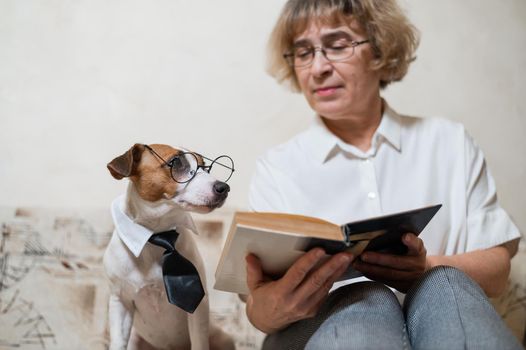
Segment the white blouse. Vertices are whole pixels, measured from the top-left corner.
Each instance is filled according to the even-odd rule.
[[[384,112],[380,125],[373,136],[371,148],[366,152],[344,142],[330,132],[318,116],[311,128],[299,134],[289,141],[270,150],[257,160],[257,167],[250,186],[249,203],[252,210],[294,213],[322,218],[340,225],[349,222],[440,203],[444,205],[420,235],[424,242],[429,255],[449,255],[496,246],[520,237],[520,233],[508,215],[498,204],[494,181],[487,167],[483,154],[461,124],[443,119],[400,116],[384,102]]]

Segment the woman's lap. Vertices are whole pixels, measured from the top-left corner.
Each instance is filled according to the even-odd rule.
[[[343,349],[356,348],[363,349],[402,348],[407,341],[403,315],[398,301],[390,289],[379,283],[373,282],[360,282],[341,287],[331,293],[315,317],[297,322],[280,332],[267,337],[262,349]],[[381,329],[382,337],[377,335]]]
[[[504,324],[478,285],[462,272],[454,268],[442,266],[431,270],[423,276],[408,293],[402,309],[393,292],[382,284],[375,282],[361,282],[344,286],[332,292],[315,317],[297,322],[280,332],[269,336],[265,340],[263,349],[365,349],[438,349],[454,349],[458,348],[477,349],[523,349]]]

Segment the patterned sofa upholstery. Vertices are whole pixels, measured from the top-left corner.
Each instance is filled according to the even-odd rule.
[[[109,209],[56,209],[12,208],[0,207],[0,349],[104,349],[108,347],[107,311],[108,289],[102,265],[102,255],[113,230]],[[232,215],[232,211],[222,209],[207,215],[194,215],[200,234],[198,240],[200,249],[208,268],[207,279],[212,319],[235,338],[237,347],[242,350],[259,349],[264,335],[250,326],[244,312],[244,305],[236,295],[213,290],[214,272]],[[511,278],[507,293],[493,302],[517,337],[523,341],[526,321],[526,252],[522,246],[520,253],[514,258]]]

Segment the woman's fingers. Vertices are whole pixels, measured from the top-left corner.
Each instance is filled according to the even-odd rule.
[[[387,267],[391,269],[403,271],[411,271],[418,268],[421,264],[419,258],[404,256],[388,254],[368,252],[362,255],[356,262],[360,262],[369,264],[374,265]]]
[[[268,279],[263,272],[260,261],[253,255],[246,256],[247,268],[247,283],[250,290],[250,294],[247,300],[247,315],[254,326],[266,333],[271,333],[283,328],[292,322],[312,316],[317,310],[326,297],[332,285],[346,270],[352,260],[352,256],[348,253],[340,253],[331,257],[324,262],[320,263],[325,256],[323,249],[315,248],[303,255],[291,266],[283,277],[274,281]]]
[[[382,253],[370,252],[366,251],[361,255],[359,260],[371,264],[383,266],[398,270],[407,271],[420,270],[425,267],[426,251],[422,240],[413,234],[409,233],[403,236],[402,241],[408,248],[408,252],[404,255],[398,255]]]
[[[287,271],[285,275],[281,278],[280,283],[286,291],[292,291],[296,289],[304,280],[314,267],[318,264],[325,254],[323,249],[318,248],[314,248],[306,253],[297,260]]]
[[[369,278],[373,280],[381,281],[390,280],[405,280],[410,279],[414,277],[415,270],[400,270],[389,267],[365,263],[360,261],[356,261],[353,265],[355,269],[361,272]]]
[[[348,269],[349,264],[345,264],[340,266],[326,282],[318,289],[305,300],[305,305],[301,306],[305,310],[305,315],[308,317],[313,317],[318,311],[320,307],[328,296],[328,294],[334,283]]]
[[[408,233],[403,236],[402,241],[408,247],[408,251],[406,255],[398,255],[370,252],[364,252],[357,261],[353,262],[353,267],[364,274],[368,278],[381,282],[394,287],[401,291],[405,291],[426,271],[427,265],[426,250],[422,240],[412,233]]]
[[[307,277],[297,289],[295,296],[298,300],[305,300],[320,290],[325,289],[327,285],[331,286],[349,266],[352,260],[353,256],[347,253],[340,253],[333,256],[322,265],[311,273]]]
[[[414,256],[419,256],[423,254],[425,255],[426,254],[424,245],[422,240],[412,233],[406,233],[402,238],[403,243],[408,247],[408,250],[407,255]]]
[[[247,264],[246,272],[247,274],[247,285],[250,291],[252,291],[258,287],[263,283],[264,283],[265,279],[261,266],[259,258],[252,254],[248,254],[245,259]]]

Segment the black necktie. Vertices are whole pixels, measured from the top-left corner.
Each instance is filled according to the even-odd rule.
[[[205,294],[199,275],[194,265],[175,250],[175,242],[179,235],[175,230],[171,230],[154,234],[149,238],[149,242],[155,245],[165,248],[166,250],[163,255],[162,264],[163,279],[168,300],[170,303],[175,305],[187,312],[193,313],[201,301]]]

